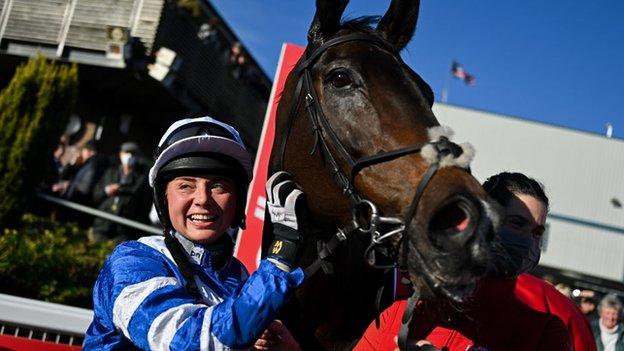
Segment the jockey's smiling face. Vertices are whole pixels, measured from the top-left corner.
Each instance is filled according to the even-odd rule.
[[[236,213],[237,191],[234,181],[228,177],[207,175],[205,176],[179,176],[170,181],[167,185],[165,193],[169,215],[174,229],[190,240],[199,243],[208,244],[213,243],[223,236],[232,223]]]

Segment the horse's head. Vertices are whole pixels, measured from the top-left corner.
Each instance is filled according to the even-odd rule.
[[[316,14],[308,35],[309,42],[306,52],[287,81],[278,112],[277,130],[286,131],[275,136],[281,154],[274,152],[272,167],[290,171],[307,192],[311,207],[317,217],[332,219],[340,225],[353,222],[353,208],[362,217],[369,216],[372,208],[361,199],[369,200],[384,218],[379,222],[377,239],[381,247],[394,251],[393,257],[404,267],[408,268],[411,282],[426,296],[445,296],[460,301],[469,294],[476,281],[484,272],[488,259],[487,244],[498,217],[483,189],[466,169],[473,149],[448,142],[431,109],[433,94],[427,83],[404,63],[399,54],[414,34],[420,2],[411,0],[393,0],[389,9],[373,30],[366,19],[341,23],[340,19],[348,1],[318,0]],[[381,252],[372,246],[370,257]]]

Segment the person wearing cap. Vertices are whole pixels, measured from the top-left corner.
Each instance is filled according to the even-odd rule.
[[[95,187],[93,193],[93,198],[99,209],[134,221],[146,222],[150,204],[149,197],[149,190],[147,180],[147,173],[140,165],[138,161],[143,155],[139,147],[134,141],[123,142],[118,153],[119,163],[109,167]],[[98,242],[108,240],[119,242],[138,238],[135,230],[100,217],[95,217],[92,228],[88,233],[89,240]]]
[[[120,244],[108,258],[93,288],[94,318],[86,333],[84,350],[136,349],[151,350],[221,350],[246,349],[269,334],[275,335],[285,330],[282,324],[275,321],[277,313],[304,279],[304,271],[298,267],[299,251],[303,238],[300,234],[302,215],[306,210],[305,198],[288,173],[282,172],[273,175],[267,182],[267,205],[274,228],[275,239],[268,258],[262,260],[257,271],[250,275],[239,261],[232,256],[233,242],[229,232],[244,225],[244,212],[247,188],[252,176],[251,160],[238,133],[233,127],[209,117],[182,119],[173,123],[160,140],[155,156],[156,160],[149,173],[149,183],[153,190],[154,203],[163,226],[164,235],[146,237]],[[265,346],[289,349],[290,345],[281,345],[286,339],[277,337]]]

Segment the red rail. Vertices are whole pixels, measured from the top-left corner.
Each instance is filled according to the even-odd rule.
[[[76,346],[72,346],[64,344],[57,344],[53,342],[34,340],[22,337],[17,337],[6,335],[0,335],[0,351],[80,351],[82,347]]]

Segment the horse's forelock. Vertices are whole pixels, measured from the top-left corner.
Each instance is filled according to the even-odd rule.
[[[380,20],[382,16],[363,16],[351,19],[344,19],[341,23],[340,29],[343,29],[355,32],[361,32],[382,38],[376,31],[374,27]],[[430,108],[433,104],[434,100],[434,94],[429,84],[420,77],[415,71],[411,70],[412,75],[415,77],[416,83],[420,89],[424,97],[427,101]]]
[[[381,16],[361,16],[359,17],[350,19],[346,18],[341,23],[340,29],[345,29],[372,34],[374,34],[375,30],[373,26],[377,25],[381,18]]]

